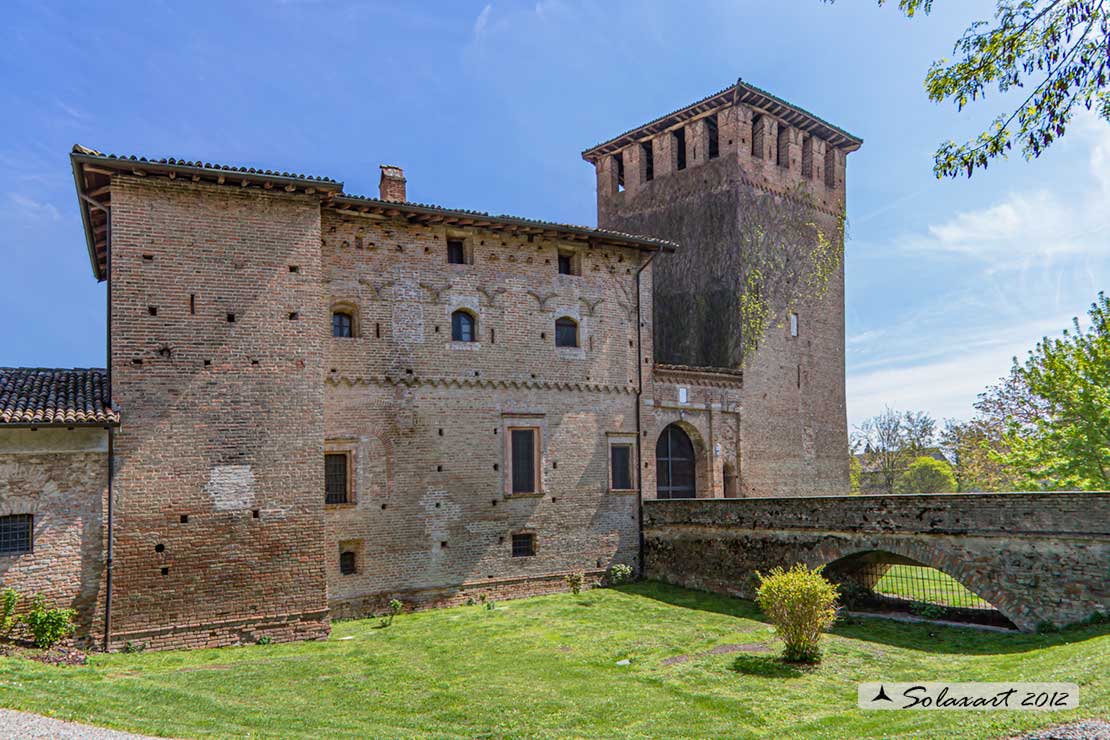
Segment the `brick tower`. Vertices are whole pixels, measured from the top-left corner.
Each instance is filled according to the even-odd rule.
[[[597,168],[598,227],[669,239],[682,245],[676,254],[661,255],[654,265],[655,362],[705,368],[744,368],[739,459],[741,495],[753,496],[846,493],[849,487],[844,377],[844,287],[842,262],[834,272],[823,297],[802,299],[790,308],[772,305],[779,313],[745,361],[741,319],[742,267],[762,245],[774,244],[784,210],[794,209],[842,248],[840,216],[844,211],[846,155],[860,147],[862,140],[740,80],[733,86],[584,151],[583,157]],[[793,293],[794,285],[783,285],[778,292]]]

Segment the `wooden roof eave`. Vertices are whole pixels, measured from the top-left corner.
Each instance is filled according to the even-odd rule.
[[[402,217],[410,223],[486,228],[494,230],[507,230],[513,233],[521,232],[566,240],[581,241],[642,250],[671,252],[675,251],[673,246],[630,236],[623,238],[617,235],[598,233],[585,227],[558,226],[542,223],[532,223],[527,220],[506,216],[491,216],[466,212],[459,212],[411,203],[388,203],[369,202],[365,199],[340,195],[329,199],[328,204],[339,213],[358,216],[383,216],[395,218]]]
[[[91,264],[94,275],[98,282],[104,281],[106,277],[100,263],[94,230],[90,213],[92,206],[86,200],[88,196],[82,165],[77,159],[75,155],[71,154],[71,168],[73,173],[75,185],[79,198],[79,207],[86,239],[86,243]]]

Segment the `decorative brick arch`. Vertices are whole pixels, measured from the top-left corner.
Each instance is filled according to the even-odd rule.
[[[673,425],[682,430],[690,440],[693,448],[695,463],[695,497],[700,498],[712,496],[712,479],[711,460],[708,447],[702,434],[696,426],[686,419],[680,417],[667,420],[659,425],[653,441],[649,452],[653,467],[655,463],[655,450],[659,440],[669,427]],[[658,482],[656,474],[656,487]]]

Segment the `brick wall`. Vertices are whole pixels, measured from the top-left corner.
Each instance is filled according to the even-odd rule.
[[[1110,493],[1015,493],[748,499],[733,501],[666,501],[644,503],[645,563],[647,576],[689,587],[748,597],[753,596],[754,572],[801,562],[814,567],[865,552],[886,552],[943,570],[993,605],[1022,630],[1032,630],[1045,621],[1059,626],[1082,620],[1097,612],[1110,613],[1110,572]]]
[[[12,587],[23,595],[21,606],[25,610],[34,594],[44,595],[50,605],[77,609],[78,639],[87,640],[101,614],[93,612],[102,586],[104,536],[103,525],[107,486],[107,432],[102,429],[43,429],[0,429],[0,516],[29,514],[33,516],[33,552],[16,555],[0,555],[0,587]]]
[[[436,228],[323,211],[325,303],[356,314],[357,337],[326,339],[325,447],[351,453],[354,503],[327,507],[327,562],[331,606],[336,614],[350,617],[381,609],[392,596],[418,606],[457,603],[484,593],[495,599],[564,589],[563,574],[574,571],[597,575],[615,562],[635,563],[638,556],[638,505],[635,494],[609,492],[609,435],[635,438],[637,368],[636,273],[642,258],[638,250],[565,244],[546,238],[512,237],[488,230]],[[541,428],[542,492],[533,496],[507,495],[506,428],[517,423]],[[451,341],[451,313],[461,308],[476,316],[478,342]],[[565,315],[579,322],[579,349],[556,348],[554,322]],[[538,548],[535,557],[511,558],[512,533],[534,532]],[[447,264],[447,238],[464,240],[469,264]],[[338,570],[340,549],[356,552],[357,573],[344,575]],[[558,251],[570,253],[578,275],[558,275]],[[650,357],[650,326],[644,326],[645,357]],[[650,267],[644,271],[643,284],[650,287]]]
[[[782,232],[784,215],[796,209],[834,239],[844,204],[844,153],[819,139],[787,126],[773,117],[741,104],[717,109],[719,157],[708,159],[704,118],[684,123],[687,168],[676,170],[673,130],[653,135],[654,179],[645,181],[641,141],[620,151],[625,165],[625,188],[617,189],[613,156],[598,158],[598,223],[601,227],[671,239],[683,247],[675,254],[661,255],[655,267],[654,323],[657,361],[673,364],[733,368],[741,364],[742,343],[739,306],[741,266],[764,241],[752,234]],[[795,309],[799,316],[799,336],[791,336],[783,305],[774,307],[779,317],[744,364],[743,414],[740,424],[740,488],[745,496],[837,494],[848,490],[847,433],[844,382],[844,279],[842,266],[832,274],[825,295],[802,299]],[[757,155],[753,154],[752,134],[760,131]],[[804,206],[796,194],[800,188],[809,200]]]
[[[113,644],[146,643],[154,647],[220,645],[266,635],[279,639],[323,636],[327,631],[323,497],[323,368],[327,319],[321,287],[319,202],[316,198],[118,175],[112,181],[111,309],[113,396],[127,418],[116,439]]]

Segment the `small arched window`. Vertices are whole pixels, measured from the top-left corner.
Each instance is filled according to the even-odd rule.
[[[476,328],[476,319],[472,314],[464,310],[458,310],[452,313],[452,340],[460,342],[475,342],[477,337]]]
[[[349,312],[345,310],[337,310],[332,312],[332,331],[333,337],[349,338],[354,336],[354,326],[353,315]]]
[[[556,347],[579,347],[578,323],[569,317],[561,317],[555,321],[556,337]]]

